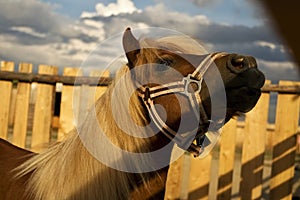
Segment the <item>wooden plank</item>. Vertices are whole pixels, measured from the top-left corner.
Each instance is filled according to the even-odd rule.
[[[91,95],[91,91],[89,86],[87,85],[81,85],[80,87],[79,96],[80,94],[78,101],[79,99],[78,106],[79,106],[78,110],[78,114],[79,115],[75,116],[76,120],[76,124],[78,124],[82,123],[85,119],[86,117],[90,106],[89,105],[90,100],[93,99],[94,99]]]
[[[9,113],[14,111],[9,111],[11,99],[12,87],[13,86],[12,81],[4,81],[0,80],[0,126],[0,138],[7,139],[8,135],[8,127]],[[14,63],[12,62],[1,62],[1,71],[13,71],[14,69]]]
[[[108,86],[99,86],[95,87],[91,86],[90,89],[92,97],[91,95],[91,97],[88,105],[89,107],[94,104],[105,91],[106,91],[107,87]],[[104,70],[93,70],[90,72],[90,76],[93,77],[98,77],[109,78],[110,76],[110,72],[108,70],[102,71]]]
[[[183,155],[181,175],[180,181],[181,179],[180,192],[180,198],[181,200],[185,200],[188,199],[189,193],[189,186],[190,172],[191,158],[189,153],[187,152],[186,151]]]
[[[54,86],[40,83],[41,84],[37,84],[37,94],[34,115],[33,127],[32,134],[31,149],[34,151],[40,151],[46,147],[49,144],[50,128],[52,116],[52,102],[53,98]],[[40,65],[38,74],[44,74],[53,75],[57,74],[58,70],[58,68],[53,66]]]
[[[76,91],[74,94],[79,95],[79,97],[74,97],[73,104],[77,107],[78,105],[78,111],[76,107],[75,111],[76,109],[76,112],[72,114],[75,119],[76,123],[80,123],[85,120],[87,114],[91,108],[91,107],[106,90],[108,86],[91,86],[84,84],[83,84],[79,86],[76,86],[74,91]],[[98,77],[100,80],[100,76],[103,79],[109,79],[109,75],[110,75],[109,71],[97,70],[92,70],[89,75],[93,78]],[[75,76],[75,75],[79,76],[82,75],[82,71],[77,71],[77,73],[75,74],[71,74],[69,75]],[[65,134],[71,130],[73,128],[74,124],[73,124],[72,128],[68,129],[66,133]],[[101,81],[100,84],[102,85]]]
[[[9,110],[10,110],[8,122],[8,127],[13,127],[14,123],[15,113],[16,99],[17,93],[17,89],[16,87],[12,87],[11,97]]]
[[[6,80],[10,81],[13,80],[17,80],[21,82],[31,82],[29,83],[36,82],[50,84],[54,85],[59,82],[64,84],[65,85],[75,85],[73,84],[80,85],[84,85],[105,86],[109,85],[112,81],[112,79],[111,78],[107,78],[99,77],[101,78],[96,77],[82,76],[68,76],[54,75],[36,74],[32,74],[28,75],[27,74],[3,71],[0,71],[0,79],[2,80]]]
[[[236,147],[237,123],[237,119],[232,119],[223,127],[222,131],[222,135],[220,143],[219,163],[218,176],[219,174],[218,185],[218,192],[217,199],[231,199],[233,174],[235,153]]]
[[[189,195],[188,200],[208,199],[209,187],[211,170],[212,156],[211,152],[210,154],[209,154],[205,157],[201,159],[196,159],[191,156],[190,172],[189,189]]]
[[[215,200],[217,199],[218,187],[218,183],[219,175],[218,177],[219,161],[220,143],[220,139],[211,151],[212,159],[210,169],[210,177],[208,197],[209,200]]]
[[[77,86],[63,85],[61,97],[60,117],[59,120],[58,141],[62,140],[67,134],[70,131],[75,127],[79,113],[80,97],[80,86]],[[82,73],[80,69],[76,68],[66,67],[64,70],[63,75],[66,76],[72,76],[81,75]]]
[[[28,115],[29,107],[30,92],[31,86],[29,83],[18,83],[17,89],[15,115],[14,121],[13,138],[12,142],[16,145],[23,148],[25,147],[26,138],[27,130]],[[19,68],[19,72],[26,73],[31,73],[32,71],[32,64],[24,63],[20,63]]]
[[[292,199],[292,190],[294,171],[295,156],[296,146],[296,134],[298,126],[299,118],[299,95],[291,94],[279,94],[277,101],[276,116],[276,120],[275,131],[272,138],[273,148],[272,168],[270,186],[270,199]],[[300,86],[300,82],[280,81],[278,85],[295,85]]]
[[[274,92],[283,93],[296,94],[300,94],[300,87],[296,85],[283,85],[271,84],[266,82],[264,86],[261,89],[262,92],[269,92],[267,93]]]
[[[242,153],[244,137],[245,134],[244,123],[245,125],[244,121],[238,121],[237,119],[237,128],[236,133],[237,131],[236,138],[235,148],[234,165],[233,173],[232,188],[232,197],[229,199],[236,200],[240,199],[240,186],[241,178],[242,158]]]
[[[263,172],[264,163],[265,141],[267,134],[268,111],[269,105],[270,95],[267,93],[263,93],[260,98],[257,104],[251,111],[246,114],[245,127],[245,131],[242,155],[241,181],[240,190],[241,199],[261,199],[262,192]],[[271,83],[268,80],[267,83]]]
[[[165,199],[170,200],[180,199],[181,195],[181,192],[183,169],[185,158],[186,156],[190,157],[187,155],[183,155],[171,164],[168,172],[168,176],[166,186]]]
[[[80,96],[79,115],[80,113],[78,121],[80,121],[84,120],[86,116],[90,109],[91,109],[95,108],[91,106],[95,105],[94,104],[106,90],[107,88],[107,86],[94,86],[82,85],[80,90]],[[100,70],[93,70],[91,71],[90,72],[90,76],[94,78],[95,77],[109,78],[110,74],[109,71],[105,70],[106,71]]]

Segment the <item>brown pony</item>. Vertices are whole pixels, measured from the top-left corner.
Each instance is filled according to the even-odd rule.
[[[0,199],[131,199],[163,199],[168,169],[174,144],[182,151],[186,150],[197,156],[202,155],[205,151],[205,141],[209,141],[205,136],[207,131],[213,132],[217,130],[233,116],[250,110],[254,107],[260,96],[260,89],[264,83],[265,77],[257,68],[256,62],[253,57],[226,53],[216,53],[204,55],[194,50],[185,38],[166,37],[157,40],[145,39],[137,40],[128,27],[123,36],[123,45],[128,62],[117,73],[115,79],[103,96],[98,99],[94,107],[80,125],[69,133],[66,139],[52,146],[43,153],[37,154],[16,147],[0,139]]]

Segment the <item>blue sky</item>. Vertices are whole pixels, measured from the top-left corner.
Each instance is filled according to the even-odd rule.
[[[271,25],[270,19],[264,13],[260,6],[254,3],[257,0],[144,0],[90,0],[86,1],[80,0],[27,0],[23,1],[15,0],[0,0],[0,42],[1,46],[0,59],[18,62],[29,62],[35,65],[42,64],[56,65],[60,67],[69,66],[80,66],[92,50],[102,41],[114,34],[122,32],[129,26],[133,28],[146,27],[159,27],[172,29],[183,33],[203,42],[206,46],[208,51],[218,51],[237,52],[242,54],[253,55],[257,60],[261,69],[266,73],[267,78],[276,82],[280,79],[298,80],[298,76],[288,49]]]

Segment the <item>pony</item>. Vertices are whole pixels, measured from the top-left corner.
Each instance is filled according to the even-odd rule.
[[[205,151],[206,132],[211,131],[216,131],[234,116],[247,112],[253,108],[259,99],[265,79],[264,74],[258,69],[255,58],[250,56],[221,52],[207,54],[200,51],[197,55],[186,38],[180,37],[166,37],[158,39],[145,38],[137,39],[128,27],[123,34],[123,47],[128,62],[119,69],[114,80],[108,87],[106,91],[97,101],[85,119],[76,128],[72,130],[64,140],[53,145],[43,152],[38,154],[17,147],[0,139],[0,199],[154,199],[164,199],[165,186],[172,151],[175,144],[182,152],[187,151],[197,157]],[[223,92],[224,98],[218,97]]]

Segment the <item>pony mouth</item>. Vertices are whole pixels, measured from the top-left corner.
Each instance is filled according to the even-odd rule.
[[[226,89],[226,91],[237,90],[243,90],[247,89],[254,92],[255,91],[261,91],[261,87],[253,87],[246,84],[242,84],[240,85],[232,87],[228,87],[224,89]]]
[[[260,88],[256,88],[244,86],[243,87],[235,88],[231,88],[227,90],[228,98],[227,107],[229,108],[233,108],[238,111],[244,113],[248,112],[255,106],[259,99],[261,95],[261,90]],[[230,96],[234,96],[235,97],[234,99],[230,99]]]
[[[261,89],[259,88],[260,89],[255,88],[247,87],[247,92],[246,92],[249,97],[258,97],[258,99],[261,94]]]
[[[230,93],[231,92],[239,93],[243,95],[245,95],[245,97],[252,97],[257,96],[261,94],[261,88],[257,88],[246,86],[241,86],[237,87],[234,87],[226,88],[226,91]],[[237,95],[240,96],[242,95]]]

